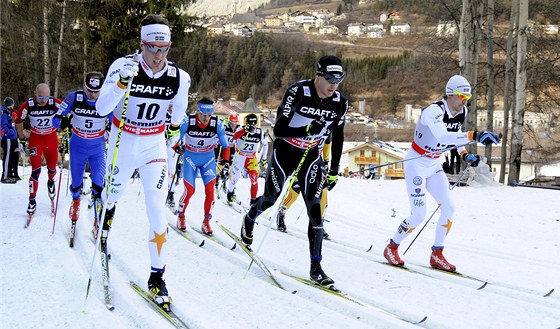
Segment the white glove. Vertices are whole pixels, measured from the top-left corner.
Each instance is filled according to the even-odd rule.
[[[123,85],[127,85],[130,79],[133,77],[138,75],[139,69],[138,62],[134,61],[134,60],[129,58],[125,58],[122,65],[119,70],[120,80],[120,81]]]

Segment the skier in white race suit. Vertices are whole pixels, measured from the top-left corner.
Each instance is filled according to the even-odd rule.
[[[103,116],[113,111],[113,127],[109,141],[106,178],[112,177],[112,181],[108,181],[106,185],[111,187],[108,193],[108,203],[101,238],[101,244],[106,240],[115,211],[115,204],[121,197],[135,169],[138,168],[145,193],[145,202],[147,214],[150,225],[148,239],[151,264],[151,273],[148,283],[149,290],[156,303],[167,309],[171,303],[163,277],[167,237],[166,202],[168,183],[167,157],[165,136],[179,133],[179,128],[186,111],[191,80],[189,75],[166,58],[171,45],[171,35],[168,20],[158,15],[149,14],[141,21],[141,52],[136,60],[132,55],[119,58],[110,66],[97,103],[97,111]],[[131,78],[132,82],[125,117],[121,118],[127,86]],[[173,104],[171,123],[165,135],[165,120],[170,103]],[[117,130],[122,119],[124,123],[119,142]],[[136,218],[129,218],[123,213],[122,220],[134,221]],[[117,158],[113,159],[116,146],[118,151]]]
[[[462,132],[461,129],[467,114],[467,102],[471,96],[471,87],[466,78],[456,75],[449,79],[443,99],[433,103],[423,109],[415,130],[414,137],[411,147],[405,157],[404,168],[406,185],[411,209],[411,214],[400,225],[384,251],[384,256],[391,265],[404,266],[404,262],[398,254],[398,245],[426,218],[426,192],[429,192],[442,209],[436,228],[435,239],[430,260],[430,265],[435,268],[447,271],[456,271],[456,266],[448,262],[443,255],[444,241],[451,228],[454,217],[455,207],[450,193],[449,182],[439,160],[440,152],[458,145],[458,150],[464,160],[472,166],[477,166],[481,159],[479,155],[468,153],[464,147],[472,141],[477,141],[485,145],[499,143],[500,137],[491,131],[475,131]]]

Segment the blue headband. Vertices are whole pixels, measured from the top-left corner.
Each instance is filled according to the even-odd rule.
[[[213,104],[202,104],[198,103],[198,111],[199,111],[204,114],[209,115],[213,113],[214,111],[214,109]]]

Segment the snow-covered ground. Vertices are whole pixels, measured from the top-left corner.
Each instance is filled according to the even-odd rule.
[[[308,276],[309,258],[306,232],[307,221],[301,197],[287,213],[288,234],[270,230],[259,254],[287,291],[282,290],[273,285],[255,264],[247,271],[249,259],[239,247],[232,251],[207,239],[202,248],[169,230],[166,280],[175,311],[193,328],[404,328],[416,326],[385,313],[381,309],[411,321],[429,317],[421,326],[430,328],[560,328],[560,213],[558,191],[499,186],[487,187],[457,187],[452,192],[457,203],[455,222],[446,243],[445,255],[462,273],[489,282],[485,288],[477,290],[483,283],[427,269],[437,214],[430,222],[404,257],[413,273],[382,264],[382,250],[398,225],[410,211],[403,181],[341,179],[330,195],[325,228],[333,239],[323,244],[323,268],[336,282],[338,288],[371,306],[362,306],[297,282],[281,273],[286,272],[304,277]],[[98,255],[94,263],[90,296],[84,304],[94,247],[90,234],[92,214],[83,200],[76,244],[72,250],[68,245],[70,221],[67,215],[71,197],[63,191],[54,236],[46,191],[46,169],[40,180],[37,212],[30,227],[25,229],[27,194],[27,181],[22,181],[14,185],[1,184],[1,275],[0,328],[168,328],[172,327],[130,288],[130,279],[146,287],[150,269],[147,242],[147,223],[140,183],[131,184],[118,206],[109,240],[111,280],[116,310],[109,311],[104,307]],[[214,217],[238,235],[242,216],[217,200],[214,209]],[[188,220],[197,228],[202,220],[203,189],[201,180],[187,211]],[[267,220],[263,213],[255,230],[255,250],[266,234]],[[248,200],[250,182],[242,178],[236,191],[241,200]],[[216,237],[232,246],[230,239],[214,224]],[[413,238],[409,237],[401,246],[401,256]],[[430,214],[437,206],[431,198],[427,208]],[[168,222],[175,224],[175,218],[167,211]],[[204,238],[191,230],[191,234],[199,240]],[[542,297],[552,289],[556,289],[549,297]],[[62,182],[66,187],[66,170]]]

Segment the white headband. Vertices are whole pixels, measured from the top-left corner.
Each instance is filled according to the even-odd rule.
[[[141,26],[141,40],[149,42],[171,42],[171,35],[170,30],[168,26],[163,24],[150,24],[152,25]]]

